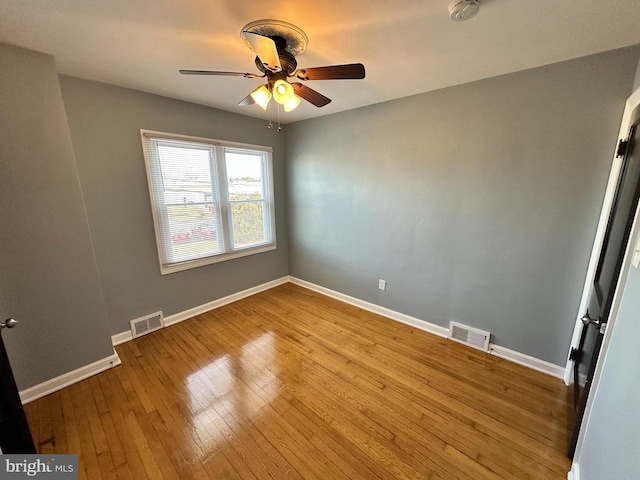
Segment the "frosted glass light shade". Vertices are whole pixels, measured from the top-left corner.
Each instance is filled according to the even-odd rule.
[[[292,86],[287,81],[283,80],[276,80],[273,86],[273,97],[276,102],[283,105],[287,104],[294,96],[294,91]]]
[[[265,85],[263,85],[256,89],[250,94],[254,101],[262,108],[266,110],[272,95],[271,94]]]
[[[285,112],[289,112],[297,108],[300,103],[300,99],[296,96],[294,95],[290,101],[285,104],[284,105],[284,110]]]

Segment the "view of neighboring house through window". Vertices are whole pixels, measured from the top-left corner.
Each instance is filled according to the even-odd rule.
[[[275,249],[272,167],[270,148],[147,131],[142,130],[142,136],[161,270],[163,274]]]

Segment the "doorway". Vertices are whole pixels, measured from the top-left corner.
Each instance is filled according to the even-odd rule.
[[[578,344],[572,349],[570,358],[573,362],[574,408],[575,421],[571,426],[571,439],[568,452],[569,457],[573,458],[595,373],[614,298],[640,195],[640,106],[636,106],[630,117],[630,125],[625,138],[619,144],[618,155],[621,159],[620,169],[616,183],[610,210],[607,219],[601,246],[598,254],[593,278],[583,296],[584,309],[582,313],[582,324]]]

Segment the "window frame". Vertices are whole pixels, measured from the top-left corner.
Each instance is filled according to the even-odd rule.
[[[163,275],[274,250],[277,248],[275,219],[275,204],[273,182],[273,164],[271,147],[163,132],[141,129],[140,132],[151,207],[160,272]],[[171,257],[164,240],[170,238],[168,222],[165,218],[168,203],[165,202],[162,185],[157,185],[153,178],[162,178],[159,174],[159,157],[156,152],[149,151],[152,140],[163,140],[192,143],[197,147],[205,147],[214,150],[213,164],[218,178],[214,178],[214,171],[211,175],[212,184],[217,189],[220,214],[220,223],[222,240],[221,253],[170,263]],[[263,156],[262,168],[263,200],[259,200],[263,205],[263,223],[266,242],[251,246],[234,248],[231,241],[233,228],[232,205],[236,202],[229,199],[228,178],[226,164],[225,149],[238,150],[231,153],[257,153]]]

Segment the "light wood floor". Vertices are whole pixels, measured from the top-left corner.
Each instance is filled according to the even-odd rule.
[[[106,479],[350,479],[565,479],[571,464],[564,454],[567,446],[567,388],[559,380],[364,311],[289,283],[116,347],[124,364],[24,406],[40,453],[79,453],[81,479],[95,480]]]

